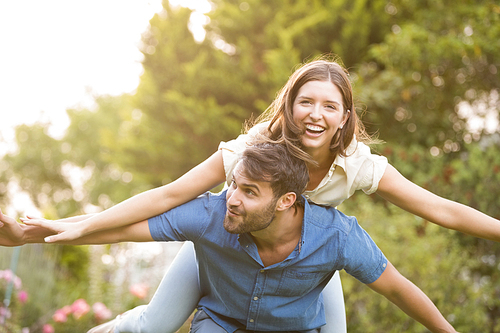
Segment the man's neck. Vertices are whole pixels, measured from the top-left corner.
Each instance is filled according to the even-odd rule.
[[[278,212],[270,225],[265,229],[250,233],[257,247],[264,266],[269,266],[285,260],[294,250],[300,240],[302,231],[302,224],[304,213],[304,207],[292,207],[284,211]]]

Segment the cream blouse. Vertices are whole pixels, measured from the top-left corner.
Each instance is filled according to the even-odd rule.
[[[346,199],[353,195],[356,190],[362,190],[367,194],[372,194],[377,190],[379,182],[383,175],[388,163],[387,159],[383,156],[372,154],[368,146],[353,139],[346,152],[347,157],[337,156],[329,170],[319,185],[313,190],[304,192],[304,195],[308,200],[318,204],[336,207]],[[242,134],[235,139],[227,142],[221,142],[219,148],[222,152],[223,156],[223,160],[227,183],[230,183],[234,168],[239,158],[246,147],[246,143],[250,141],[251,137],[261,128],[267,126],[267,123],[255,125],[247,134]]]

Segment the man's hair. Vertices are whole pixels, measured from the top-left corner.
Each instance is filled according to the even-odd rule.
[[[309,181],[309,174],[306,163],[302,160],[292,155],[284,144],[279,143],[259,142],[248,146],[242,154],[241,161],[246,176],[253,180],[269,182],[275,198],[277,198],[289,192],[294,192],[297,196],[297,203],[302,203],[301,196],[305,190]]]

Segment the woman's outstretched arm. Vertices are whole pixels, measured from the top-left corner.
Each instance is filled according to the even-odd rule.
[[[386,170],[382,178],[379,183],[377,193],[385,199],[390,202],[405,210],[443,227],[459,231],[469,235],[499,242],[500,240],[500,221],[465,205],[438,196],[424,189],[413,183],[404,177],[392,166],[388,165]]]
[[[73,223],[64,223],[60,228],[59,234],[47,237],[45,242],[66,242],[96,232],[116,228],[138,222],[160,214],[186,202],[211,189],[225,181],[225,175],[222,156],[222,152],[219,150],[206,160],[186,173],[178,179],[166,185],[142,193],[128,199],[100,213],[87,218],[84,216],[77,217],[70,219]],[[25,222],[28,219],[20,219]],[[68,222],[67,218],[63,222]]]

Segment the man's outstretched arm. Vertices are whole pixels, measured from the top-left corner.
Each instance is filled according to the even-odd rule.
[[[410,281],[401,275],[389,261],[387,267],[380,277],[374,282],[368,285],[370,288],[384,296],[404,311],[408,315],[422,324],[432,332],[456,332],[456,330],[451,326],[432,302],[419,288]]]

